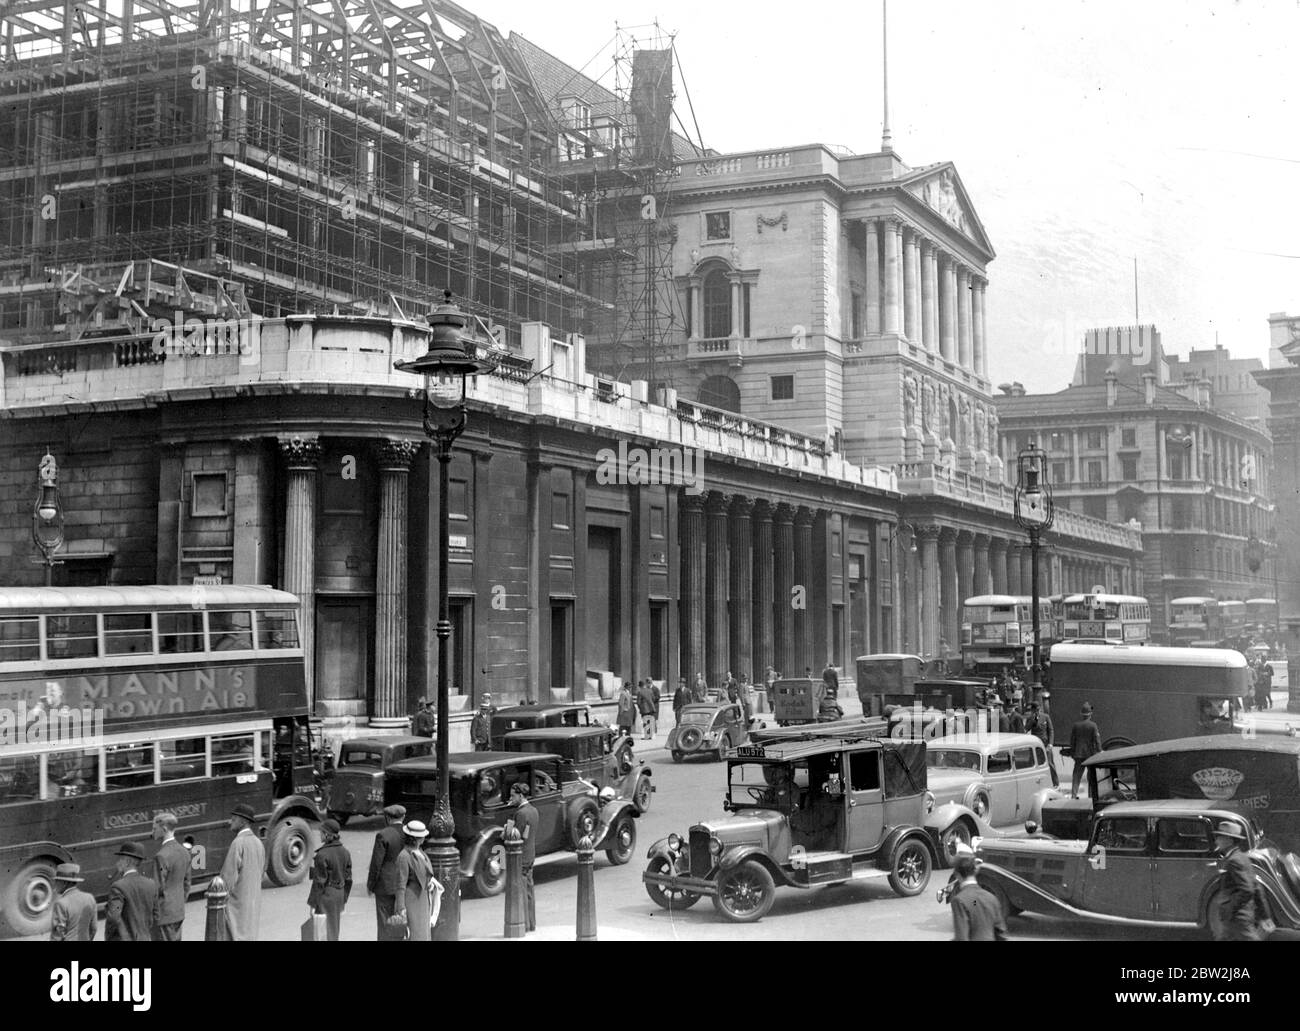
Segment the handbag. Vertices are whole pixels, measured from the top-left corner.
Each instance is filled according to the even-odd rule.
[[[300,941],[328,941],[328,936],[326,920],[326,913],[318,913],[313,910],[300,927]]]

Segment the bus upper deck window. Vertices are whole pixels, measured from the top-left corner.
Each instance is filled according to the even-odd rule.
[[[159,654],[176,654],[200,652],[204,651],[203,619],[201,612],[169,612],[158,614],[159,626]]]
[[[144,653],[153,653],[153,614],[146,612],[139,613],[113,613],[104,615],[105,639],[105,652],[109,655]]]
[[[294,610],[260,610],[258,614],[257,647],[261,649],[274,649],[297,648],[299,644],[295,614]]]
[[[97,657],[99,649],[96,615],[90,614],[47,616],[47,655],[49,659]]]
[[[253,650],[252,629],[252,612],[247,610],[234,610],[232,611],[213,611],[209,613],[209,628],[212,651],[243,650]]]
[[[39,621],[37,617],[8,617],[0,619],[0,663],[10,662],[35,661],[39,659]]]

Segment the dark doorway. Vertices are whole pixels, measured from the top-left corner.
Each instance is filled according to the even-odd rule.
[[[621,632],[621,616],[620,535],[617,528],[593,526],[588,528],[588,550],[584,599],[586,615],[586,669],[621,673],[619,659]]]
[[[649,637],[648,641],[650,674],[652,680],[663,681],[667,675],[667,605],[663,603],[651,603],[649,611],[650,620]]]
[[[567,691],[571,686],[573,663],[573,601],[551,601],[550,672],[550,686],[552,691],[560,690]],[[581,694],[569,696],[581,699]]]
[[[318,597],[316,618],[315,669],[317,711],[332,716],[365,715],[372,677],[372,664],[369,646],[371,637],[371,600],[367,598],[342,598]]]

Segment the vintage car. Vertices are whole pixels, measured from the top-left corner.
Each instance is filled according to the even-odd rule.
[[[722,917],[738,922],[759,921],[773,905],[778,884],[806,889],[874,875],[887,875],[893,891],[902,896],[918,895],[927,886],[935,857],[933,842],[921,825],[925,814],[925,744],[871,740],[847,741],[811,737],[807,740],[765,746],[741,745],[728,758],[728,791],[723,816],[693,825],[685,838],[674,833],[652,845],[643,878],[649,898],[664,909],[686,909],[707,894]]]
[[[1045,745],[1032,734],[970,734],[927,738],[927,779],[937,807],[952,803],[964,805],[983,820],[996,827],[1022,824],[1029,820],[1041,822],[1044,802],[1062,797],[1062,793],[1053,787]],[[971,826],[971,837],[980,832]]]
[[[715,759],[721,759],[726,750],[748,741],[748,729],[742,708],[738,703],[690,703],[682,708],[679,723],[668,734],[666,745],[674,762],[682,762],[685,758],[701,755],[710,755]]]
[[[512,731],[542,727],[575,727],[596,725],[591,716],[589,707],[584,703],[566,703],[526,704],[503,707],[496,710],[491,717],[489,728],[490,747],[495,751],[503,748],[504,735]]]
[[[344,826],[352,816],[366,817],[379,814],[384,806],[384,774],[388,766],[397,761],[431,755],[434,739],[417,736],[385,736],[373,738],[360,738],[344,741],[334,770],[325,779],[328,815]]]
[[[616,740],[605,727],[558,727],[513,731],[505,735],[503,748],[507,751],[554,754],[561,757],[561,774],[566,781],[580,778],[594,784],[598,789],[613,788],[618,796],[632,799],[639,814],[647,811],[655,788],[651,779],[652,771],[644,761],[634,759],[629,749],[616,749]]]
[[[612,865],[626,864],[635,849],[637,810],[631,799],[618,797],[610,787],[598,792],[594,785],[576,778],[564,780],[560,755],[488,752],[452,753],[449,757],[450,787],[455,839],[461,854],[461,876],[479,896],[492,896],[504,891],[506,866],[502,831],[516,810],[509,802],[512,785],[519,781],[530,786],[530,801],[539,813],[535,854],[541,856],[560,851],[575,851],[581,838],[589,835],[597,849],[603,849]],[[437,797],[438,771],[434,757],[404,760],[388,767],[385,782],[385,804],[399,803],[407,808],[408,819],[431,822]]]
[[[1283,854],[1259,832],[1253,821],[1239,811],[1205,799],[1115,803],[1096,816],[1088,839],[1065,840],[1043,837],[985,839],[976,842],[977,881],[998,898],[1007,916],[1025,912],[1102,920],[1112,924],[1135,923],[1202,928],[1215,933],[1220,923],[1218,897],[1223,877],[1215,849],[1214,828],[1223,821],[1235,823],[1246,837],[1249,853],[1271,917],[1280,928],[1300,929],[1300,863],[1293,854]]]

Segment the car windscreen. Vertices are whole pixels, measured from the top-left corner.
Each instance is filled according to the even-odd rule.
[[[924,743],[916,742],[891,743],[884,751],[884,795],[886,799],[923,793],[926,788],[926,747]]]
[[[342,751],[338,765],[342,766],[351,765],[382,765],[383,756],[381,751],[377,749],[359,748],[346,748]]]
[[[976,752],[953,749],[931,748],[927,752],[927,766],[933,769],[948,769],[980,771],[980,754]]]
[[[808,765],[804,763],[736,762],[729,766],[729,795],[733,804],[765,805],[777,808],[788,808],[792,802],[797,801],[797,794],[807,789],[810,782]]]
[[[695,725],[706,726],[710,725],[714,716],[714,711],[703,711],[689,712],[682,712],[681,725]]]

